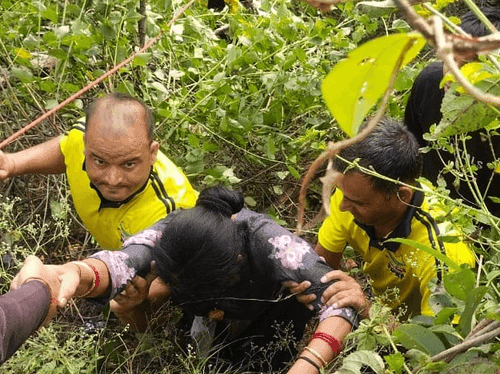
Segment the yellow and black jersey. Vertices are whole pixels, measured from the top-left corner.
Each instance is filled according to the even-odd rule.
[[[353,215],[349,212],[340,210],[340,204],[343,198],[343,192],[338,188],[330,199],[330,215],[323,223],[318,236],[318,241],[325,249],[333,252],[342,253],[348,243],[365,261],[363,271],[370,276],[374,296],[382,296],[382,301],[391,308],[396,309],[404,304],[407,309],[407,315],[433,315],[428,303],[430,292],[428,285],[430,279],[437,277],[440,281],[444,264],[428,253],[408,245],[385,241],[392,238],[406,238],[431,247],[445,254],[456,263],[466,263],[473,267],[475,262],[474,256],[470,249],[462,242],[454,243],[444,243],[439,240],[440,228],[444,229],[443,224],[438,225],[433,217],[443,213],[429,209],[429,205],[422,192],[416,191],[404,217],[393,232],[383,239],[376,238],[374,228],[356,222]]]
[[[120,249],[124,240],[128,237],[150,226],[174,210],[180,208],[190,208],[194,206],[197,198],[197,193],[190,184],[187,178],[177,166],[173,163],[160,151],[152,167],[148,181],[145,185],[124,201],[120,202],[111,202],[103,199],[92,184],[85,170],[84,143],[84,125],[78,124],[71,129],[61,138],[60,146],[65,162],[68,181],[76,210],[84,224],[102,248],[115,250]]]

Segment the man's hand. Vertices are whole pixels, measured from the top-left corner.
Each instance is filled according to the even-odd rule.
[[[368,318],[371,305],[358,282],[353,278],[340,270],[335,270],[325,274],[321,280],[322,283],[326,283],[334,280],[338,280],[328,287],[324,292],[322,296],[322,300],[326,305],[341,308],[350,306],[357,310],[360,314],[362,318]]]
[[[6,179],[10,177],[14,174],[14,171],[15,167],[14,162],[10,156],[1,151],[0,152],[0,180],[2,180]]]
[[[311,303],[316,299],[316,294],[307,294],[303,293],[312,285],[309,281],[304,281],[300,283],[293,281],[282,281],[283,286],[289,289],[290,293],[295,294],[298,301],[303,304],[309,309],[312,310],[314,309]]]
[[[148,297],[150,285],[157,276],[156,269],[156,264],[153,260],[151,263],[151,271],[143,278],[139,276],[135,276],[132,280],[128,282],[124,290],[120,294],[116,295],[110,303],[111,310],[116,314],[121,316],[133,310],[143,303]]]
[[[57,313],[57,308],[65,307],[68,301],[74,296],[80,280],[80,275],[75,266],[67,265],[45,265],[35,256],[28,256],[25,261],[20,271],[13,280],[10,286],[11,290],[17,289],[25,283],[34,280],[44,283],[51,295],[51,301],[47,315],[41,326],[46,326]]]

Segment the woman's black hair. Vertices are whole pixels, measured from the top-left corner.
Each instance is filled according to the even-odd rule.
[[[234,223],[231,219],[232,215],[240,211],[244,204],[243,196],[240,192],[231,191],[221,187],[214,187],[203,190],[200,194],[195,207],[191,209],[174,212],[167,217],[167,223],[160,240],[154,250],[158,275],[163,281],[171,286],[175,297],[180,304],[203,300],[214,299],[224,294],[229,289],[241,280],[240,270],[248,260],[246,247],[248,243],[247,236],[247,225]],[[214,308],[210,306],[205,312]]]

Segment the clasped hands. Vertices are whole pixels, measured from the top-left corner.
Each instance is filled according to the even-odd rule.
[[[58,308],[64,308],[67,304],[76,294],[81,281],[81,273],[75,264],[69,263],[62,265],[44,265],[40,259],[32,255],[27,257],[21,269],[11,283],[10,288],[12,290],[18,289],[24,284],[30,281],[40,281],[46,286],[50,293],[51,299],[47,315],[41,326],[45,326],[56,316]],[[155,264],[151,263],[151,272],[144,278],[137,276],[131,281],[128,282],[124,291],[115,297],[116,302],[112,305],[119,311],[126,311],[131,309],[142,303],[148,295],[149,286],[156,277]]]
[[[321,279],[321,283],[327,283],[336,280],[336,282],[329,286],[324,292],[320,300],[328,306],[333,306],[337,308],[350,307],[356,309],[362,318],[367,318],[371,304],[357,281],[347,274],[340,270],[334,270],[325,274]],[[309,281],[304,281],[300,283],[293,281],[287,281],[282,284],[289,289],[291,293],[295,294],[298,301],[312,309],[311,303],[316,299],[316,295],[312,294],[306,294],[307,289],[312,285]]]

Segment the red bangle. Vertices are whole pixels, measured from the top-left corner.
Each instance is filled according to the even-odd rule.
[[[100,275],[96,268],[91,264],[86,262],[84,263],[86,264],[93,270],[95,278],[94,281],[94,287],[97,288],[99,287],[100,281]]]
[[[81,297],[85,297],[91,293],[99,286],[100,282],[100,275],[96,268],[91,264],[83,261],[72,261],[74,262],[70,262],[75,265],[80,269],[81,268],[77,265],[79,264],[90,269],[93,273],[93,281],[91,286],[89,290],[87,290],[84,294],[80,295],[76,295],[74,296]],[[81,275],[81,269],[80,271],[80,277]]]
[[[322,332],[315,332],[312,337],[311,340],[318,339],[322,340],[328,344],[332,350],[335,356],[337,353],[341,351],[341,346],[338,340],[333,336],[329,334]]]

